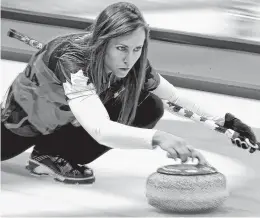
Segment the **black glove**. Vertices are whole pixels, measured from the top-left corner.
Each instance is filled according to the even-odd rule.
[[[256,137],[251,128],[233,115],[229,113],[228,112],[225,116],[225,120],[224,127],[230,129],[231,129],[239,133],[241,137],[238,138],[243,142],[245,141],[243,137],[248,138],[251,144],[256,144],[257,142]],[[236,141],[232,139],[232,143],[237,145],[237,146],[241,148],[246,149],[249,147],[246,143],[240,143],[240,142],[236,140]],[[250,148],[249,152],[252,153],[256,151],[256,149],[251,147]]]

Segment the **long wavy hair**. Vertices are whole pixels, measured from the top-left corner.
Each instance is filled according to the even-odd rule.
[[[147,58],[149,34],[149,28],[138,8],[133,4],[125,2],[119,2],[109,6],[102,11],[99,15],[90,29],[91,35],[87,45],[91,50],[89,64],[87,70],[89,71],[98,94],[100,94],[104,89],[104,84],[103,82],[108,80],[108,76],[104,69],[104,60],[106,51],[109,41],[113,38],[129,34],[138,28],[143,28],[146,36],[140,57],[124,79],[124,83],[125,89],[122,93],[120,98],[122,101],[122,107],[118,118],[118,122],[129,125],[132,123],[135,117],[139,98],[145,78],[145,71],[147,63]]]
[[[121,110],[117,121],[124,124],[129,125],[132,123],[135,117],[138,102],[145,78],[145,72],[147,64],[148,43],[149,37],[149,28],[138,8],[133,4],[125,2],[119,2],[110,5],[99,14],[93,24],[86,31],[87,33],[71,35],[67,38],[65,37],[62,39],[68,43],[67,47],[63,49],[68,51],[75,60],[79,66],[83,68],[87,76],[91,77],[97,93],[100,97],[108,87],[108,75],[104,69],[104,61],[107,47],[110,40],[116,37],[127,35],[139,28],[143,28],[145,32],[145,39],[140,57],[129,72],[127,76],[123,79],[124,89],[118,97],[122,104]],[[101,98],[102,102],[106,103],[107,95],[105,98]],[[85,60],[84,62],[78,61],[83,59]],[[80,36],[80,40],[76,39]]]

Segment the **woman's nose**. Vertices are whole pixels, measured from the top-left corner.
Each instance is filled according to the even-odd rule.
[[[131,66],[133,59],[133,55],[129,54],[125,56],[123,61],[127,66]]]

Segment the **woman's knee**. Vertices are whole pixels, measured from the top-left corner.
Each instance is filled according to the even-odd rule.
[[[152,93],[148,93],[140,102],[136,113],[136,118],[133,124],[134,124],[134,126],[145,128],[153,128],[162,117],[164,113],[164,108],[162,100],[159,97]]]
[[[164,114],[164,108],[162,100],[157,96],[155,94],[151,93],[150,93],[148,97],[148,100],[147,105],[149,105],[150,110],[149,112],[153,113],[155,118],[159,119],[157,120],[161,119],[161,118]]]

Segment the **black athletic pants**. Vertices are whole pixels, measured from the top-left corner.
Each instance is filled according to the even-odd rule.
[[[37,137],[25,137],[19,136],[6,129],[2,123],[1,126],[1,161],[6,160],[14,157],[20,154],[35,144],[34,148],[42,153],[52,155],[58,155],[72,162],[80,164],[86,164],[91,162],[112,148],[102,145],[97,142],[81,127],[75,127],[70,124],[62,127],[58,130],[51,134]],[[161,99],[151,93],[142,93],[140,97],[135,119],[132,126],[143,128],[153,128],[163,115],[164,110]],[[105,106],[110,116],[111,120],[116,121],[120,112],[121,104],[114,104],[114,100],[112,98]]]

